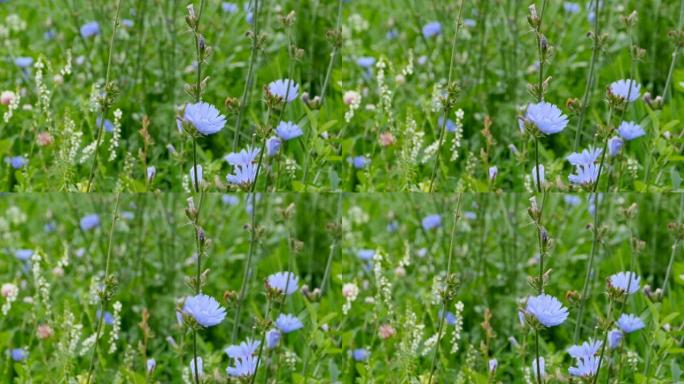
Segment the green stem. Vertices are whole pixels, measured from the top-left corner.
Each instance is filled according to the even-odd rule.
[[[98,344],[102,331],[102,327],[106,305],[108,301],[108,281],[110,265],[112,245],[113,235],[117,218],[118,218],[118,213],[120,194],[117,193],[114,211],[112,217],[112,221],[109,234],[108,246],[105,264],[104,282],[104,286],[100,304],[100,315],[97,322],[96,329],[96,336],[90,361],[86,384],[90,384],[91,377],[94,371],[94,367]]]
[[[113,55],[116,34],[119,24],[119,19],[122,0],[117,1],[116,13],[114,23],[113,30],[109,46],[109,53],[106,70],[102,108],[102,114],[100,118],[100,126],[98,129],[98,135],[94,153],[94,157],[89,174],[88,183],[87,182],[86,192],[90,192],[91,185],[94,178],[94,174],[98,158],[98,153],[102,140],[104,129],[104,125],[109,106],[109,86],[110,72]]]
[[[593,3],[595,7],[595,12],[594,33],[592,54],[588,77],[583,95],[581,108],[575,135],[575,139],[573,149],[575,153],[580,144],[582,127],[588,106],[590,93],[593,87],[596,64],[600,48],[599,44],[600,32],[600,11],[599,0],[594,0]]]
[[[444,325],[446,317],[446,312],[449,302],[448,298],[452,294],[449,292],[445,292],[444,300],[443,300],[437,339],[431,365],[431,369],[429,379],[426,383],[431,383],[434,375],[437,369],[437,361],[439,353],[440,342],[443,334]],[[461,195],[459,194],[458,198],[452,226],[451,235],[446,274],[446,282],[450,278],[453,255],[453,251],[455,244],[455,236],[457,224],[460,213]]]
[[[236,123],[233,141],[233,151],[236,151],[239,145],[239,134],[242,121],[246,108],[247,101],[252,87],[255,64],[258,53],[259,26],[258,22],[259,18],[259,0],[254,0],[254,13],[253,11],[254,18],[252,26],[252,44],[249,64],[247,76],[240,103],[238,115]]]

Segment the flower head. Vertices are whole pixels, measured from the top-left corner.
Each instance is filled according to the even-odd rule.
[[[438,21],[434,21],[428,23],[424,25],[422,29],[422,33],[425,38],[429,38],[441,34],[441,23],[437,22]]]
[[[197,183],[201,185],[203,181],[203,169],[202,165],[198,164],[198,165],[192,167],[189,172],[189,177],[193,186],[195,186],[195,182],[197,178]],[[195,176],[195,169],[197,169],[197,176]]]
[[[299,89],[298,85],[292,80],[286,79],[281,79],[272,82],[268,84],[268,92],[269,94],[289,103],[297,98]]]
[[[80,27],[80,33],[83,38],[87,38],[101,34],[100,33],[100,27],[98,22],[94,21],[93,22],[89,22]]]
[[[446,311],[446,313],[443,313],[441,309],[438,314],[440,319],[444,319],[447,324],[450,325],[455,325],[456,323],[456,317],[454,313],[450,311]]]
[[[630,141],[645,135],[644,129],[639,125],[633,122],[623,121],[618,128],[618,132],[621,137],[626,141]]]
[[[18,249],[14,251],[14,253],[16,258],[23,261],[29,260],[33,255],[33,250],[29,249]]]
[[[539,174],[539,178],[540,180],[539,184],[544,184],[545,180],[545,169],[543,165],[544,164],[539,164],[538,167],[535,166],[532,170],[532,179],[534,184],[536,185],[538,184],[537,177],[537,173]],[[537,168],[538,168],[539,172],[537,172]]]
[[[599,174],[599,166],[593,164],[580,165],[575,168],[575,174],[570,174],[567,179],[572,183],[576,185],[587,186],[593,185],[598,180]]]
[[[429,230],[437,228],[441,226],[441,215],[437,214],[432,214],[423,218],[421,222],[422,226],[425,230]]]
[[[540,376],[541,378],[545,378],[545,360],[542,356],[537,359],[535,358],[532,362],[532,370],[534,374],[535,377]],[[538,373],[537,366],[538,365],[539,365],[539,371]],[[538,364],[537,363],[538,360]]]
[[[183,312],[196,320],[201,326],[206,327],[214,326],[222,322],[226,315],[224,308],[212,297],[202,294],[195,295],[197,296],[188,297],[185,301],[183,308]]]
[[[239,152],[233,152],[223,157],[230,165],[234,166],[251,164],[251,163],[255,162],[260,152],[261,151],[257,148],[248,147],[248,148],[240,150]]]
[[[238,165],[234,167],[234,174],[229,174],[225,177],[229,183],[240,186],[247,186],[252,184],[256,180],[258,167],[251,163],[243,165]]]
[[[276,347],[279,343],[282,335],[281,334],[279,330],[275,329],[270,329],[266,334],[266,345],[268,349],[272,349]]]
[[[611,137],[608,141],[608,153],[611,157],[615,157],[620,151],[623,147],[624,143],[623,139],[618,136],[613,136],[615,137]]]
[[[357,59],[356,64],[365,69],[369,69],[370,68],[375,64],[376,60],[375,58],[371,57],[361,57]]]
[[[567,351],[571,356],[576,359],[593,356],[597,355],[603,343],[600,341],[590,339],[580,345],[574,345],[568,348]]]
[[[33,63],[34,61],[32,57],[19,57],[15,59],[15,65],[23,69],[30,67]]]
[[[293,272],[279,272],[268,276],[267,281],[268,287],[277,291],[282,294],[288,295],[292,294],[298,290],[298,279]]]
[[[375,255],[375,250],[371,249],[361,249],[357,251],[357,257],[360,259],[365,261],[372,260]]]
[[[196,357],[198,358],[192,360],[189,365],[190,369],[191,375],[194,379],[196,371],[197,375],[200,379],[204,377],[203,372],[203,361],[202,357]]]
[[[553,327],[561,324],[568,318],[568,310],[554,297],[546,294],[542,294],[537,296],[532,296],[528,298],[525,311],[533,316],[543,325],[547,327]]]
[[[534,104],[529,104],[526,113],[526,118],[531,122],[543,133],[548,135],[558,133],[564,129],[568,123],[568,119],[557,106],[547,102],[542,102]]]
[[[636,316],[631,314],[622,314],[620,318],[619,318],[617,322],[618,326],[623,332],[627,333],[631,333],[641,329],[645,327],[643,320]]]
[[[5,163],[9,164],[13,169],[20,169],[27,165],[29,160],[22,156],[12,156],[10,157],[6,157],[5,159]]]
[[[438,118],[438,124],[440,128],[444,126],[447,132],[456,132],[457,128],[456,124],[450,119],[446,119],[446,123],[443,115]]]
[[[590,356],[576,359],[577,367],[571,367],[567,370],[571,376],[584,378],[593,377],[598,372],[599,364],[599,358],[595,356]]]
[[[255,372],[258,364],[259,358],[252,356],[245,357],[236,358],[234,361],[235,366],[231,367],[230,365],[226,370],[227,374],[232,377],[236,377],[241,378],[251,377]]]
[[[496,370],[498,366],[498,363],[497,359],[493,358],[488,360],[488,368],[490,373],[494,373]]]
[[[198,132],[204,135],[209,135],[217,133],[224,128],[226,121],[224,116],[212,105],[205,102],[200,102],[186,105],[184,119],[192,124]]]
[[[24,361],[28,356],[28,352],[23,348],[15,348],[11,350],[11,357],[13,361],[19,362]]]
[[[95,214],[88,214],[80,219],[80,226],[83,231],[86,231],[99,227],[100,223],[99,215]]]
[[[292,315],[288,314],[281,314],[276,320],[276,326],[285,334],[293,332],[302,328],[303,326],[302,322],[296,317]]]
[[[248,357],[254,355],[259,348],[260,342],[258,341],[248,339],[244,341],[237,345],[231,345],[224,349],[225,353],[230,357],[234,359]]]
[[[609,89],[610,94],[618,97],[628,102],[632,102],[636,100],[640,97],[640,86],[635,80],[627,79],[623,79],[617,81],[610,84]]]
[[[154,371],[154,370],[156,366],[156,360],[153,358],[148,358],[146,362],[147,372],[148,374]]]
[[[617,329],[614,329],[608,332],[608,345],[610,349],[614,349],[618,347],[623,337],[623,332]]]
[[[363,348],[357,348],[359,349],[354,349],[351,354],[352,354],[353,359],[358,362],[362,362],[367,361],[370,355],[370,353],[367,349]]]
[[[276,155],[279,151],[282,145],[282,141],[279,137],[275,136],[273,136],[266,140],[266,154],[270,157],[272,157]]]
[[[596,148],[590,147],[585,149],[578,153],[576,152],[569,155],[566,158],[572,165],[577,166],[591,164],[595,163],[599,158],[603,150]]]
[[[347,159],[348,163],[352,165],[355,169],[362,169],[366,167],[370,161],[364,156],[357,156],[353,157],[348,157]]]
[[[617,290],[624,294],[632,294],[638,291],[640,287],[640,277],[635,274],[635,273],[627,271],[628,272],[620,272],[616,274],[610,276],[608,281],[609,287]]]
[[[300,127],[296,124],[292,122],[286,122],[282,121],[284,122],[280,122],[276,128],[276,133],[282,140],[287,141],[294,139],[301,136],[303,132]]]

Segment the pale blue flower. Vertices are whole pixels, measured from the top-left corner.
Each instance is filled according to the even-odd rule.
[[[298,279],[293,272],[279,272],[268,276],[267,280],[267,284],[269,288],[279,291],[281,294],[290,295],[298,290]]]
[[[96,119],[96,126],[99,130],[101,126],[102,127],[104,128],[104,131],[110,133],[114,131],[114,126],[112,122],[108,119],[104,119],[104,125],[102,122],[102,118],[103,117],[99,116]]]
[[[99,215],[95,214],[88,214],[80,219],[80,226],[83,231],[86,231],[99,227],[100,223],[100,220]]]
[[[202,294],[186,298],[183,308],[183,312],[196,320],[201,326],[206,327],[214,326],[222,322],[226,315],[225,309],[212,297]]]
[[[276,347],[279,343],[282,335],[281,334],[277,329],[270,329],[266,334],[266,345],[268,349],[272,349]]]
[[[626,141],[630,141],[645,135],[645,132],[643,128],[637,124],[633,122],[623,121],[618,128],[618,132],[621,137]]]
[[[585,165],[580,165],[575,168],[575,174],[570,174],[567,179],[572,183],[576,185],[587,186],[595,184],[598,178],[599,174],[599,166],[595,164],[589,164]]]
[[[23,348],[15,348],[11,350],[11,357],[13,361],[18,362],[24,361],[28,356],[28,352]]]
[[[434,21],[428,23],[424,25],[422,29],[422,33],[425,38],[430,38],[435,36],[441,34],[441,28],[442,30],[441,23]]]
[[[300,127],[296,124],[292,122],[287,122],[281,121],[276,128],[276,133],[282,140],[287,141],[294,139],[298,137],[302,136],[303,132]]]
[[[237,345],[231,345],[225,348],[224,351],[229,357],[234,359],[248,357],[254,355],[259,348],[260,342],[258,341],[248,339],[244,341]]]
[[[151,182],[155,176],[156,174],[156,167],[154,166],[148,166],[146,170],[147,178],[148,182]]]
[[[437,214],[432,214],[427,216],[422,219],[421,224],[424,229],[425,230],[429,230],[441,227],[441,215]]]
[[[248,356],[235,359],[234,362],[235,366],[231,366],[227,367],[226,372],[230,377],[245,378],[253,376],[257,368],[259,360],[257,357],[252,356]]]
[[[544,185],[545,179],[545,169],[542,163],[538,165],[539,172],[537,172],[537,167],[535,166],[532,171],[532,179],[535,186],[538,184],[537,179],[537,173],[539,174],[540,184]]]
[[[230,206],[234,206],[238,204],[239,203],[239,199],[238,197],[234,195],[233,195],[226,194],[222,195],[222,203]]]
[[[549,135],[559,133],[565,128],[568,123],[568,119],[557,106],[544,101],[534,104],[529,104],[526,113],[526,119],[530,121],[543,133]]]
[[[538,373],[537,368],[537,359],[535,358],[532,362],[532,371],[535,377],[540,376],[542,379],[545,378],[545,360],[543,357],[539,357],[538,361],[539,363],[539,370],[540,374]]]
[[[247,147],[249,148],[243,149],[236,153],[234,152],[227,154],[229,155],[224,156],[224,160],[228,162],[231,166],[245,165],[250,164],[256,161],[261,149],[249,147]]]
[[[614,349],[618,347],[623,337],[623,332],[617,329],[612,329],[608,334],[608,345],[610,349]]]
[[[201,164],[196,165],[197,173],[197,183],[201,185],[203,181],[203,168]],[[195,168],[194,166],[190,169],[189,173],[189,177],[192,185],[195,187]]]
[[[496,177],[498,173],[498,169],[497,166],[492,166],[488,168],[489,180],[492,181],[496,178]]]
[[[188,121],[195,127],[197,131],[203,135],[209,135],[214,134],[220,131],[224,128],[226,121],[224,116],[212,105],[205,102],[199,102],[197,103],[185,105],[184,120]]]
[[[29,249],[18,249],[14,251],[16,259],[17,258],[23,261],[29,260],[33,255],[34,254],[33,250]]]
[[[537,296],[532,296],[528,298],[525,311],[533,316],[543,325],[547,327],[557,326],[563,323],[568,317],[568,310],[563,306],[559,300],[552,296],[546,294],[542,294]]]
[[[572,14],[576,14],[580,12],[581,8],[582,7],[578,4],[573,2],[567,2],[567,1],[563,3],[563,8],[565,12]]]
[[[627,79],[623,79],[617,81],[610,84],[609,89],[611,94],[619,97],[623,99],[628,102],[632,102],[636,100],[640,97],[640,86],[635,80]]]
[[[357,251],[357,257],[360,259],[365,261],[372,260],[375,255],[375,250],[371,249],[361,249]]]
[[[7,157],[4,159],[6,163],[10,165],[13,169],[20,169],[24,167],[28,164],[28,159],[22,156],[10,156],[12,157]]]
[[[624,143],[623,139],[618,136],[614,136],[608,140],[608,153],[611,157],[615,157],[621,150],[624,144]]]
[[[121,22],[122,25],[127,28],[132,28],[134,25],[134,21],[130,19],[122,19]]]
[[[366,167],[370,161],[364,156],[356,156],[352,157],[347,157],[347,162],[352,165],[355,169],[362,169]]]
[[[99,320],[101,318],[103,319],[103,323],[107,325],[113,325],[114,323],[114,318],[111,312],[107,311],[104,311],[104,317],[102,317],[102,313],[99,307],[96,311],[96,318]]]
[[[270,95],[275,96],[284,101],[288,102],[288,103],[296,99],[298,95],[299,87],[293,80],[285,79],[281,79],[272,82],[268,84],[268,91]]]
[[[577,367],[571,367],[567,370],[571,376],[585,378],[589,378],[594,376],[598,372],[599,364],[600,359],[595,356],[591,356],[587,357],[583,357],[576,360]]]
[[[222,8],[223,12],[231,13],[232,14],[237,12],[238,11],[238,7],[235,3],[227,2],[223,2],[222,4]]]
[[[204,378],[203,369],[203,361],[202,357],[197,357],[196,360],[192,359],[189,365],[190,369],[191,375],[194,379],[196,372],[198,377],[200,379]]]
[[[568,348],[567,351],[570,355],[572,357],[576,359],[594,356],[597,355],[601,348],[602,342],[597,340],[589,339],[588,341],[584,342],[580,345],[574,345]]]
[[[564,199],[565,203],[571,206],[577,206],[582,203],[580,202],[582,201],[580,197],[579,196],[566,194],[565,196],[564,194]]]
[[[364,348],[357,348],[359,349],[354,349],[352,352],[352,356],[354,360],[358,362],[362,362],[367,361],[370,355],[370,352]]]
[[[361,57],[357,59],[356,64],[365,69],[373,68],[371,67],[376,63],[376,59],[372,57]]]
[[[477,21],[474,19],[470,18],[466,18],[464,19],[463,20],[463,25],[470,28],[474,28],[477,24]]]
[[[282,145],[282,141],[279,137],[275,136],[273,136],[266,140],[266,152],[269,157],[272,157],[276,155],[279,151]]]
[[[232,184],[242,186],[247,186],[253,184],[257,176],[257,171],[258,167],[251,163],[244,165],[238,165],[234,167],[234,174],[228,174],[226,177],[227,181]]]
[[[302,322],[296,317],[292,315],[288,314],[281,314],[276,320],[276,325],[280,331],[286,334],[293,332],[302,328],[303,326]]]
[[[498,363],[497,359],[493,358],[488,360],[488,368],[490,373],[494,373],[496,370],[498,366]]]
[[[25,69],[29,67],[33,64],[34,61],[32,57],[19,57],[15,59],[15,65],[23,69]]]
[[[446,324],[451,325],[455,325],[457,320],[455,315],[454,313],[450,311],[446,311],[444,315],[441,309],[438,313],[440,320],[443,319],[445,320]]]
[[[89,22],[80,27],[80,33],[83,38],[87,38],[101,34],[100,33],[100,27],[98,22],[94,21],[93,22]]]
[[[567,156],[566,158],[572,165],[577,166],[591,164],[595,163],[599,158],[602,152],[602,149],[594,148],[590,146],[589,148],[585,149],[578,153],[573,153]]]
[[[438,124],[441,130],[441,127],[445,127],[446,131],[451,132],[456,132],[457,128],[456,124],[450,119],[447,119],[445,124],[444,117],[445,116],[440,116],[438,119]]]
[[[643,320],[636,316],[631,314],[622,314],[620,318],[618,319],[617,324],[622,331],[626,333],[631,333],[641,329],[645,327]]]
[[[620,272],[609,277],[609,285],[611,288],[619,290],[623,293],[632,294],[636,292],[640,289],[640,277],[632,272],[629,271],[625,272]]]
[[[153,372],[156,366],[156,361],[154,358],[150,358],[146,360],[147,373],[149,374]]]

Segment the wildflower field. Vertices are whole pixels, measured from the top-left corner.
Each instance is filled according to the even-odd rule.
[[[684,96],[684,72],[679,59],[684,41],[684,2],[675,0],[505,1],[426,0],[368,1],[348,0],[262,1],[225,2],[213,0],[177,1],[116,0],[98,1],[68,0],[30,1],[0,0],[1,69],[0,186],[3,191],[187,191],[191,190],[306,191],[528,191],[535,190],[662,191],[681,190]]]
[[[52,194],[4,196],[0,201],[0,232],[5,256],[0,266],[2,301],[0,337],[2,383],[105,383],[372,383],[680,383],[682,368],[684,269],[682,254],[684,198],[671,195],[599,194],[600,205],[586,195],[547,194],[540,200],[525,194],[336,194],[201,195]]]

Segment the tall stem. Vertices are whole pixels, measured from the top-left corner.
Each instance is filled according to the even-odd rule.
[[[451,93],[447,92],[445,104],[443,120],[440,128],[438,145],[428,190],[432,192],[438,169],[441,149],[444,139],[448,118],[451,111],[451,106],[453,102]],[[456,23],[456,27],[452,41],[451,53],[448,76],[447,89],[451,88],[454,64],[457,39],[461,24],[461,17],[465,0],[461,0]]]
[[[112,223],[110,228],[107,252],[105,261],[104,284],[103,292],[101,298],[99,316],[96,327],[96,336],[91,357],[86,383],[89,384],[93,373],[98,343],[101,336],[104,316],[109,294],[108,289],[108,281],[110,265],[113,235],[116,222],[118,218],[118,213],[120,194],[117,193],[115,205],[112,217]]]
[[[662,292],[664,298],[668,289],[668,285],[675,257],[676,257],[678,247],[681,241],[681,237],[677,237],[677,238],[672,246],[672,249],[666,272],[665,278],[662,285]],[[680,204],[678,218],[677,222],[681,225],[683,217],[684,209],[684,194],[680,194]]]
[[[199,13],[196,21],[194,34],[196,50],[197,63],[195,91],[195,102],[198,103],[201,101],[201,92],[202,94],[201,85],[202,62],[203,60],[200,39],[200,33],[199,29],[201,16],[204,8],[204,0],[201,0]],[[197,165],[197,137],[193,136],[193,166],[194,188],[195,192],[199,192],[200,189]]]
[[[320,289],[321,291],[321,298],[327,289],[328,281],[330,276],[331,268],[333,257],[338,247],[339,242],[341,235],[341,213],[342,193],[338,193],[338,197],[336,215],[335,236],[332,243],[325,270],[323,278]]]
[[[593,236],[592,247],[590,257],[587,266],[582,292],[580,298],[580,303],[575,322],[575,328],[573,336],[573,344],[577,344],[581,334],[581,330],[582,318],[587,299],[588,292],[593,265],[598,246],[599,227],[599,196],[594,191],[593,195],[594,211]]]
[[[609,330],[610,330],[610,326],[607,325],[605,330],[598,362],[598,365],[596,370],[596,374],[594,375],[593,384],[596,384],[598,379],[603,359],[607,342]],[[613,303],[612,298],[609,303],[607,322],[608,325],[612,321],[612,313]]]
[[[98,133],[97,140],[94,152],[94,157],[89,174],[88,183],[87,182],[86,192],[90,192],[92,182],[94,178],[94,174],[98,158],[98,151],[101,144],[104,130],[104,125],[109,106],[109,86],[110,72],[114,49],[116,34],[119,24],[119,19],[122,0],[118,0],[117,4],[112,35],[110,40],[109,49],[109,53],[106,70],[104,89],[104,93],[102,105],[102,114],[100,117],[100,123],[98,129]]]
[[[575,139],[573,149],[576,152],[581,140],[581,132],[589,101],[589,97],[593,88],[595,69],[598,56],[600,49],[599,41],[600,33],[600,0],[594,0],[592,4],[595,6],[595,15],[593,43],[592,55],[590,65],[588,76],[582,100],[581,108],[575,135]]]
[[[437,369],[437,361],[439,353],[440,342],[443,334],[444,325],[446,317],[446,311],[449,301],[450,292],[445,292],[444,298],[442,302],[442,308],[440,316],[440,323],[439,323],[437,340],[435,346],[435,351],[433,355],[428,383],[432,383],[432,379]],[[453,255],[453,251],[455,243],[455,236],[458,219],[460,216],[461,195],[459,193],[456,208],[454,215],[451,233],[446,274],[446,281],[450,279]],[[444,288],[448,290],[448,287]]]
[[[330,78],[331,78],[332,70],[337,58],[339,51],[339,44],[335,40],[332,54],[330,59],[321,91],[320,98],[321,96],[321,100],[320,104],[323,105],[326,97],[326,93]],[[339,0],[338,4],[338,8],[336,26],[335,31],[341,35],[341,20],[343,0]]]
[[[236,123],[233,141],[233,151],[236,151],[239,145],[239,137],[242,120],[246,109],[246,106],[252,86],[255,66],[256,59],[258,54],[259,23],[259,0],[254,0],[253,22],[252,27],[252,44],[249,64],[247,76],[240,103],[238,115]]]
[[[674,69],[680,53],[681,51],[681,46],[677,45],[673,53],[670,67],[668,71],[668,76],[664,87],[663,94],[663,102],[666,102],[669,92],[673,74]],[[680,0],[680,12],[678,26],[678,31],[681,31],[684,24],[684,0]]]
[[[238,333],[241,311],[246,293],[250,270],[253,256],[255,252],[256,244],[256,217],[257,205],[256,194],[250,194],[252,208],[251,217],[250,240],[249,249],[243,274],[243,277],[240,290],[238,296],[238,300],[237,307],[233,322],[233,327],[231,341],[234,343],[237,337]]]

